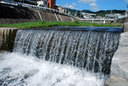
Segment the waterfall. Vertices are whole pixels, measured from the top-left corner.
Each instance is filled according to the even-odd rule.
[[[0,86],[104,86],[105,81],[108,77],[110,73],[111,60],[118,47],[120,35],[121,28],[113,28],[109,29],[105,28],[100,28],[98,29],[97,27],[85,28],[86,30],[85,31],[83,27],[72,27],[69,31],[66,26],[66,28],[62,29],[64,27],[58,27],[58,29],[57,30],[54,26],[53,28],[43,30],[43,29],[18,30],[16,34],[13,51],[12,53],[7,52],[3,53],[0,52]],[[97,31],[92,31],[95,30]]]
[[[52,30],[18,30],[17,35],[15,40],[14,51],[15,52],[19,52],[28,55],[34,56],[44,60],[61,64],[64,64],[72,66],[77,67],[82,70],[84,70],[84,69],[93,73],[98,73],[104,75],[109,75],[110,71],[110,67],[112,58],[114,54],[118,47],[120,33],[108,32],[81,31],[70,31]]]

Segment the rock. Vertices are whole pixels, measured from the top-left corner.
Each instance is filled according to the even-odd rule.
[[[128,81],[128,32],[124,32],[126,33],[122,33],[121,36],[119,47],[114,56],[112,62],[111,70],[111,74],[116,76],[119,77],[124,78],[122,79],[127,79]]]
[[[105,86],[128,86],[128,80],[123,79],[115,76],[111,75],[109,79],[106,81]]]
[[[128,86],[128,32],[125,32],[121,34],[120,42],[119,47],[114,56],[112,61],[111,70],[111,74],[110,78],[108,78],[105,84],[105,86]]]
[[[127,32],[128,30],[128,22],[124,23],[124,32]]]

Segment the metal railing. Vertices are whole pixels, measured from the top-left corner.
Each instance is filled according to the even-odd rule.
[[[106,23],[106,21],[114,21],[116,19],[108,19],[102,18],[104,19],[79,19],[82,21],[91,21],[92,23],[100,21],[103,23]]]
[[[80,19],[83,20],[88,20],[93,21],[91,20],[98,21],[114,21],[116,19]]]

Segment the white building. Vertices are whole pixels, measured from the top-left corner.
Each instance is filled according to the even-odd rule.
[[[90,13],[82,13],[82,14],[85,19],[90,19],[94,17],[92,16],[96,16],[96,14]]]
[[[37,6],[39,6],[48,7],[48,0],[37,0]]]
[[[68,8],[63,8],[65,7],[59,6],[57,4],[57,10],[62,13],[67,13],[68,12]]]
[[[118,13],[114,13],[116,14],[106,14],[105,17],[108,18],[112,18],[112,19],[121,17],[122,15]]]
[[[126,10],[125,15],[125,17],[128,17],[128,10]]]

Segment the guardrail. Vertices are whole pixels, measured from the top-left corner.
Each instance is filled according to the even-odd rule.
[[[101,21],[102,23],[106,23],[106,21],[114,21],[116,19],[81,19],[79,20],[86,21],[91,21],[92,23],[95,22]]]
[[[101,21],[105,21],[103,20],[108,21],[114,21],[116,19],[80,19],[83,20],[92,20],[99,21],[97,20]]]

